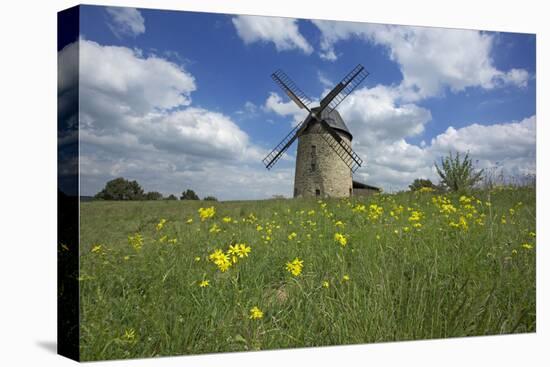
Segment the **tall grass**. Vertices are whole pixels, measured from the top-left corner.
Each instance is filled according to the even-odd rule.
[[[159,202],[91,202],[81,204],[81,351],[83,360],[92,360],[313,346],[528,332],[535,330],[535,192],[530,188],[503,188],[476,192],[466,197],[447,195],[448,201],[432,193],[407,193],[340,200],[278,200],[216,203],[163,201]],[[251,247],[250,256],[241,258],[224,273],[207,258],[216,249],[227,250],[228,245],[242,242]],[[285,269],[285,264],[297,257],[305,262],[302,273],[295,277]],[[204,205],[215,207],[216,215],[201,222],[197,210]],[[129,244],[127,236],[143,235],[143,246],[138,250]],[[256,306],[264,312],[261,319],[250,319],[250,309]],[[342,233],[348,240],[345,246],[334,240],[335,233]],[[167,220],[162,229],[155,229],[162,218]],[[202,280],[209,280],[209,287],[199,287]],[[221,232],[209,232],[215,223]]]

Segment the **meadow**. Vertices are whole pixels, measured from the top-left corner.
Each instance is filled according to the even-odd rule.
[[[536,331],[535,230],[535,190],[531,188],[500,187],[492,190],[474,191],[466,195],[426,192],[375,195],[361,198],[315,200],[311,199],[226,202],[182,201],[104,202],[81,202],[80,296],[81,326],[80,335],[82,360],[96,360],[379,342],[532,332]]]

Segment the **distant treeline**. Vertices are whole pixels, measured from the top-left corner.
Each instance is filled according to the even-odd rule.
[[[164,197],[162,193],[155,191],[145,192],[136,180],[130,181],[120,177],[107,182],[104,188],[93,197],[85,196],[80,197],[82,201],[99,200],[128,200],[178,200],[178,197],[174,194]],[[199,196],[191,189],[186,189],[180,195],[179,200],[200,200]],[[217,198],[213,196],[206,196],[201,200],[212,201],[217,201]]]

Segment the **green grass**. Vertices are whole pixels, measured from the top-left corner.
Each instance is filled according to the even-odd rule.
[[[446,195],[456,212],[447,207],[448,217],[434,201],[437,195],[430,193],[407,193],[348,200],[279,200],[216,203],[192,201],[132,202],[93,202],[81,204],[81,359],[94,360],[313,346],[528,332],[535,332],[535,193],[533,189],[516,188],[474,192],[471,204],[452,194]],[[221,272],[207,257],[216,249],[226,250],[233,243],[246,243],[252,250],[248,257],[240,259],[227,272]],[[284,265],[297,257],[305,262],[300,276],[291,276]],[[217,209],[215,216],[201,222],[197,209],[212,205]],[[142,249],[136,250],[128,243],[128,236],[139,232],[144,238]],[[249,319],[250,308],[258,306],[264,313],[262,319]],[[336,232],[347,235],[347,245],[343,247],[333,239]],[[383,213],[377,218],[371,204],[383,207]],[[162,217],[168,220],[159,232],[155,227]],[[420,212],[420,221],[410,220],[414,210]],[[218,234],[208,231],[214,223],[222,230]],[[210,287],[200,288],[199,282],[207,279]],[[465,221],[456,229],[449,222],[460,223],[461,215]],[[230,217],[238,223],[224,223],[223,217]],[[297,238],[287,239],[293,231]],[[175,245],[166,241],[177,238]],[[266,241],[268,228],[271,239]],[[345,226],[335,226],[340,220]]]

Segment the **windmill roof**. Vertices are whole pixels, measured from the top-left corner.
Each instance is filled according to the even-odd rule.
[[[333,129],[339,130],[345,133],[352,139],[352,135],[348,129],[341,116],[337,110],[333,110],[329,113],[326,109],[321,112],[321,118],[325,120]],[[312,108],[312,112],[317,112],[321,107]]]

